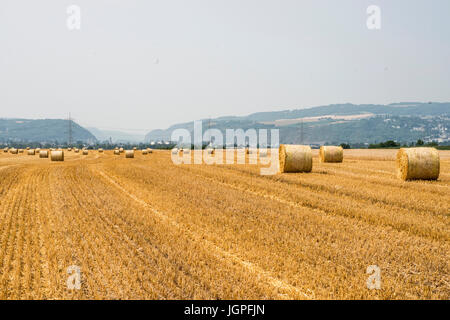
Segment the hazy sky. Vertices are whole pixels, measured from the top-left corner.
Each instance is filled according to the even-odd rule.
[[[66,118],[69,112],[82,125],[139,133],[181,122],[226,115],[243,115],[255,112],[291,109],[335,103],[387,103],[403,101],[450,101],[450,0],[404,0],[276,0],[180,0],[142,1],[124,0],[38,0],[0,0],[0,117],[49,118]],[[369,30],[366,25],[368,5],[378,5],[381,10],[381,30]],[[70,31],[67,26],[67,8],[72,4],[81,8],[81,30]]]

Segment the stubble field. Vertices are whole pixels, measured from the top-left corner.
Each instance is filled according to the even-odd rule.
[[[441,151],[441,174],[438,181],[399,181],[395,174],[395,150],[346,150],[343,164],[319,163],[316,152],[312,173],[280,174],[261,177],[258,165],[173,165],[168,151],[157,151],[143,156],[138,150],[134,159],[90,150],[88,157],[66,151],[66,162],[57,163],[37,156],[0,154],[0,299],[450,299],[450,151]],[[365,271],[372,264],[381,269],[381,290],[369,290],[365,284],[369,276]],[[80,290],[67,288],[69,266],[78,266],[82,272]]]

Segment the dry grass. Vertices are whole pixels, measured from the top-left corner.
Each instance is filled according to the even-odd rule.
[[[48,159],[0,153],[0,299],[74,298],[92,299],[319,299],[450,299],[449,257],[450,225],[450,152],[441,152],[441,174],[438,181],[402,181],[396,178],[395,152],[376,150],[371,159],[371,150],[345,150],[344,163],[320,163],[316,153],[312,172],[261,176],[257,165],[172,165],[170,152],[155,151],[150,157],[137,152],[133,160],[113,156],[113,150],[83,156],[68,152],[64,163],[51,163]],[[382,290],[367,290],[365,268],[375,264],[381,268]],[[82,290],[67,290],[67,268],[72,265],[81,266]]]

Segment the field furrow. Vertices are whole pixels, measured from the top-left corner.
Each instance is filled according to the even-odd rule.
[[[67,152],[66,162],[57,163],[31,156],[6,154],[0,158],[0,298],[5,299],[418,299],[450,299],[450,197],[450,159],[444,152],[441,161],[441,175],[438,181],[398,181],[395,175],[394,151],[360,151],[350,150],[342,164],[319,163],[315,157],[312,173],[260,175],[261,165],[173,165],[169,151],[161,151],[145,156],[137,152],[134,160],[112,155],[112,150],[99,153],[90,149],[88,156]],[[381,268],[382,290],[367,290],[366,267],[376,265]],[[72,267],[81,271],[81,289],[67,287],[74,275]]]
[[[127,185],[136,184],[132,189],[139,194],[141,198],[154,197],[155,193],[161,192],[161,196],[168,197],[168,193],[174,193],[174,199],[165,199],[164,202],[170,202],[179,200],[179,206],[184,206],[185,212],[190,212],[189,217],[193,224],[199,225],[204,232],[208,229],[203,221],[196,221],[193,210],[201,211],[203,207],[210,213],[207,216],[201,215],[201,218],[208,218],[212,219],[210,228],[212,229],[211,234],[217,234],[219,242],[225,236],[231,243],[238,237],[242,237],[242,231],[245,227],[240,228],[236,226],[246,218],[242,213],[235,221],[233,215],[233,211],[224,207],[228,204],[224,202],[224,194],[231,194],[229,189],[222,191],[218,186],[219,183],[214,184],[214,181],[209,181],[201,192],[197,192],[196,188],[201,185],[199,177],[189,176],[185,178],[175,167],[167,170],[172,171],[176,171],[171,174],[160,170],[163,170],[154,163],[148,167],[137,163],[131,166],[138,166],[137,172],[133,172],[129,167],[125,167],[115,168],[120,181]],[[229,203],[229,208],[238,207],[245,212],[245,204],[237,203],[239,198],[243,198],[242,194],[244,190],[236,190],[241,192],[233,196]],[[264,208],[257,212],[260,220],[265,221],[273,221],[274,217],[264,217]],[[222,233],[223,226],[234,224],[237,230],[227,230]],[[270,230],[255,230],[255,234],[261,234],[270,233]],[[210,186],[214,186],[218,194],[209,197],[208,193],[213,192]],[[217,201],[211,202],[209,206],[200,202],[207,200],[218,200],[220,197],[220,202]],[[213,214],[216,210],[221,214],[221,220]],[[428,246],[434,247],[439,250],[432,242],[426,241]],[[288,222],[293,226],[297,225],[295,219]],[[416,243],[421,242],[420,238],[417,238],[410,243]],[[385,232],[384,228],[378,228],[381,235]],[[441,267],[446,268],[446,263],[442,260]],[[247,201],[252,198],[244,196],[243,200]],[[312,258],[317,261],[317,251]],[[408,245],[414,252],[414,245]],[[253,206],[252,210],[255,211],[253,199],[251,202]],[[142,170],[147,170],[148,174],[140,172]],[[184,184],[185,181],[190,181],[189,185]],[[404,236],[400,234],[395,237],[400,238]],[[260,253],[265,249],[261,247],[261,251],[255,250]],[[256,240],[251,244],[257,245]],[[148,189],[148,194],[143,190]],[[266,207],[271,204],[270,200]],[[318,216],[317,212],[312,214]],[[449,249],[445,247],[444,252]],[[190,193],[194,195],[189,197]],[[177,215],[174,211],[172,214]],[[304,209],[301,213],[304,214]],[[359,229],[362,226],[358,225]],[[254,230],[254,227],[249,228]],[[160,178],[162,180],[157,182]],[[345,221],[345,219],[340,220]]]

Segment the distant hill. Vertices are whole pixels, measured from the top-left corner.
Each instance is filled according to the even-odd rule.
[[[418,139],[429,141],[450,142],[450,103],[437,103],[403,102],[386,105],[365,105],[339,104],[302,109],[254,113],[247,116],[239,117],[231,116],[212,119],[203,119],[203,130],[206,131],[209,125],[220,130],[224,133],[225,129],[276,128],[280,130],[280,143],[300,143],[315,144],[348,142],[349,143],[374,143],[387,140],[394,140],[404,142],[414,141]],[[176,124],[165,130],[154,130],[146,135],[145,141],[169,140],[172,132],[178,128],[184,128],[193,132],[193,122],[188,123]]]
[[[109,141],[111,137],[111,139],[113,143],[139,142],[142,142],[144,139],[144,135],[131,134],[124,132],[121,131],[103,130],[96,128],[92,127],[88,127],[87,130],[88,130],[100,141]]]
[[[56,142],[63,143],[68,141],[69,129],[69,120],[53,119],[41,119],[37,120],[23,119],[0,119],[0,142],[12,141],[19,142],[32,142],[51,143]],[[72,142],[81,141],[87,143],[93,143],[98,140],[89,131],[72,121]]]
[[[369,105],[338,104],[332,105],[315,107],[306,109],[288,110],[276,112],[269,112],[255,113],[242,118],[247,120],[260,121],[272,121],[282,119],[292,119],[306,117],[311,117],[331,115],[351,115],[369,113],[380,115],[388,114],[396,116],[408,116],[412,115],[419,116],[436,116],[450,113],[450,103],[430,103],[408,102],[401,103],[396,103],[388,105]]]

